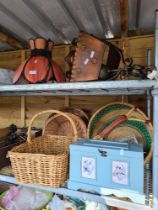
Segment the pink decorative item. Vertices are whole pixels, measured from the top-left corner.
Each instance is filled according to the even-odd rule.
[[[19,190],[17,187],[13,186],[11,186],[9,190],[4,196],[1,202],[1,204],[4,208],[5,207],[12,201],[14,197],[18,194]]]

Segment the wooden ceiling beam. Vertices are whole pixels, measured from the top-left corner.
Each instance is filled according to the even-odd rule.
[[[22,42],[19,41],[13,37],[3,32],[0,32],[0,42],[2,42],[6,43],[12,47],[14,48],[21,49],[24,47]]]
[[[120,0],[120,14],[121,30],[121,36],[123,37],[127,37],[128,35],[128,0]]]

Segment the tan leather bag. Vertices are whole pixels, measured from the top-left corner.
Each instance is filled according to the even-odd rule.
[[[71,77],[71,82],[78,81],[87,81],[98,80],[99,72],[100,74],[100,69],[104,53],[105,49],[105,45],[103,42],[96,38],[92,36],[87,33],[83,32],[82,32],[79,34],[77,46],[76,48],[75,55],[73,62]]]

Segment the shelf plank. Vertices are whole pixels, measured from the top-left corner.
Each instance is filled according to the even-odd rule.
[[[81,199],[88,200],[104,204],[114,207],[123,208],[130,210],[136,209],[143,210],[154,210],[151,207],[134,203],[131,202],[118,199],[116,197],[110,196],[102,196],[89,193],[85,192],[76,191],[65,188],[57,188],[45,187],[37,185],[20,183],[17,182],[14,177],[7,176],[3,175],[0,175],[0,181],[6,182],[14,184],[18,184],[22,186],[34,188],[41,190],[44,190],[56,193],[57,194],[61,194],[67,196],[72,196]]]
[[[0,95],[32,95],[47,95],[45,96],[61,95],[65,96],[66,95],[124,95],[135,95],[144,94],[146,90],[151,90],[157,88],[158,88],[158,83],[157,81],[145,80],[121,80],[119,81],[99,81],[87,82],[55,83],[40,84],[8,85],[1,85],[0,88]]]

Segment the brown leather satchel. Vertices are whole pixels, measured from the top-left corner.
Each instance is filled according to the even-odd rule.
[[[79,35],[76,49],[75,54],[73,61],[73,63],[71,75],[71,80],[69,80],[73,82],[76,81],[88,81],[97,80],[100,72],[100,69],[104,53],[105,49],[105,45],[103,42],[96,38],[92,36],[87,33],[83,32],[82,31]]]
[[[68,81],[79,81],[98,80],[113,80],[119,78],[122,73],[118,68],[122,59],[123,64],[124,62],[124,58],[122,50],[115,45],[114,45],[106,40],[102,42],[94,37],[86,33],[81,32],[79,38],[72,41],[72,45],[71,49],[69,53],[65,58],[65,59],[69,66],[69,71],[65,72],[68,79]],[[103,47],[105,50],[105,46],[107,47],[108,55],[106,62],[106,64],[101,64],[100,66],[100,62],[102,62],[103,52]],[[98,56],[97,53],[95,54],[93,58],[93,53],[89,52],[92,48],[96,49],[97,48],[96,52],[97,52],[99,52],[99,59],[97,59],[97,63],[95,65],[96,57]],[[85,60],[85,63],[88,61],[87,65],[85,64],[84,63]]]

